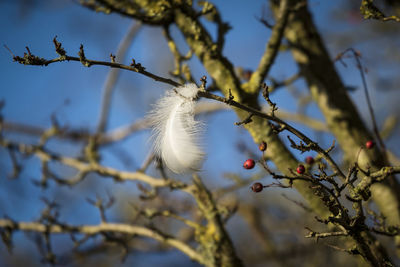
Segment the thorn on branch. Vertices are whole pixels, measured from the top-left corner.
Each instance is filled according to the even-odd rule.
[[[9,48],[5,46],[10,52],[13,56],[13,61],[15,61],[21,64],[28,65],[41,65],[41,66],[49,64],[46,62],[48,61],[43,58],[38,57],[32,54],[29,48],[29,47],[26,46],[27,52],[26,54],[25,52],[23,57],[15,56],[14,55]]]
[[[206,90],[207,78],[205,75],[200,78],[201,85],[200,89],[201,87],[201,90]]]
[[[247,124],[252,122],[254,120],[250,119],[255,115],[252,113],[250,113],[245,119],[239,122],[235,122],[235,125],[239,126],[243,124]]]
[[[60,57],[65,58],[66,56],[66,52],[62,46],[62,44],[56,40],[57,36],[55,36],[53,40],[53,42],[55,47],[56,53],[60,55]]]
[[[87,61],[84,50],[83,45],[83,44],[80,45],[80,49],[78,53],[78,54],[80,61],[84,66],[89,67],[92,65]]]
[[[234,96],[232,94],[231,89],[228,90],[229,94],[227,99],[226,97],[224,100],[224,104],[225,103],[229,105],[232,104],[233,99],[234,101]]]
[[[110,59],[112,63],[115,63],[116,61],[115,62],[116,56],[111,53],[110,54]]]
[[[291,144],[291,147],[298,150],[302,153],[312,150],[312,149],[311,145],[305,145],[301,140],[299,145],[298,145],[291,139],[289,135],[287,137]]]
[[[277,125],[273,123],[270,123],[269,121],[269,126],[270,126],[273,133],[278,134],[284,130],[285,128],[286,127],[282,127]]]
[[[145,70],[145,66],[144,68],[140,63],[136,63],[135,59],[132,58],[132,63],[129,65],[137,69],[139,73],[140,72]]]
[[[267,101],[271,108],[271,115],[274,116],[274,112],[279,109],[276,107],[276,103],[274,103],[270,100],[269,93],[269,88],[266,83],[263,83],[262,88],[263,89],[262,94],[266,101]]]

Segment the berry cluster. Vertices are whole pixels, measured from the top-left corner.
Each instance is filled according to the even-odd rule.
[[[244,162],[243,167],[246,169],[253,169],[255,166],[255,161],[252,159],[248,159]],[[259,144],[259,150],[263,152],[267,149],[267,143],[263,141]]]
[[[246,169],[253,169],[255,165],[255,161],[252,159],[248,159],[244,162],[243,167]],[[257,182],[252,185],[251,188],[252,191],[257,193],[262,191],[264,187],[261,183]],[[296,169],[296,172],[301,175],[305,173],[306,169],[304,165],[303,164],[299,164]],[[314,164],[315,160],[312,156],[307,156],[305,159],[306,164],[310,165]],[[370,140],[369,140],[365,143],[365,147],[368,149],[372,149],[375,145],[374,141]],[[263,141],[259,145],[259,150],[264,152],[267,148],[267,143]]]
[[[261,192],[265,186],[261,183],[257,182],[251,186],[251,190],[256,193]],[[248,159],[243,163],[243,167],[246,169],[253,169],[255,166],[255,162],[252,158]],[[299,164],[296,169],[296,172],[301,175],[305,173],[306,169],[304,165],[303,164]],[[305,163],[308,165],[313,165],[315,161],[313,157],[308,155],[305,159]],[[263,141],[259,144],[259,150],[263,152],[266,151],[267,147],[267,143]],[[366,147],[369,148],[373,147],[373,141],[368,141],[372,143],[372,145],[370,144],[366,144]]]

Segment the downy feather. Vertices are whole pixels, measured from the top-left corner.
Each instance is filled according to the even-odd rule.
[[[187,84],[166,92],[165,96],[158,101],[148,116],[150,120],[153,132],[152,136],[153,144],[153,149],[156,155],[161,158],[164,164],[172,171],[176,173],[185,173],[191,171],[199,171],[202,165],[205,155],[199,143],[200,135],[202,131],[202,123],[194,120],[195,97],[200,89],[194,84]]]

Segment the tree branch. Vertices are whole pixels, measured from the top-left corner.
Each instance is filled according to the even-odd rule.
[[[159,178],[154,178],[141,172],[133,172],[121,171],[108,167],[103,166],[96,163],[90,163],[79,160],[75,158],[61,156],[51,152],[40,146],[29,145],[12,142],[4,139],[0,139],[0,145],[11,150],[16,150],[25,155],[33,155],[39,158],[44,163],[51,161],[55,161],[78,170],[78,174],[75,178],[70,180],[66,179],[54,179],[57,183],[68,185],[73,185],[81,181],[91,172],[96,173],[102,176],[111,177],[119,181],[126,180],[144,182],[156,188],[170,186],[175,187],[186,187],[183,183],[166,180]]]
[[[290,2],[287,0],[281,0],[280,3],[279,13],[277,21],[271,32],[271,36],[268,42],[264,53],[259,63],[257,70],[253,72],[249,81],[247,84],[243,84],[243,88],[250,93],[254,93],[260,90],[261,85],[268,74],[270,69],[274,62],[279,50],[283,36],[283,33],[285,29],[291,9]]]
[[[179,250],[194,260],[201,264],[204,263],[204,258],[192,248],[183,242],[164,234],[159,231],[154,230],[144,227],[127,224],[111,223],[103,222],[98,225],[81,225],[77,226],[73,225],[56,223],[52,224],[45,224],[38,222],[17,222],[7,219],[0,219],[0,229],[6,229],[13,232],[14,231],[33,232],[42,233],[65,234],[76,234],[76,233],[93,236],[94,235],[101,235],[107,233],[119,233],[129,235],[136,235],[150,238],[166,244]]]
[[[60,56],[60,57],[48,60],[43,58],[38,57],[34,55],[30,52],[29,48],[27,47],[28,52],[22,57],[17,56],[13,56],[13,60],[21,64],[28,65],[32,65],[47,66],[54,63],[66,61],[74,61],[81,62],[83,66],[89,67],[93,65],[98,65],[107,66],[113,68],[117,68],[131,71],[139,73],[156,81],[162,82],[174,86],[178,86],[180,84],[170,79],[164,78],[149,72],[145,70],[145,69],[140,63],[136,63],[134,59],[132,59],[132,64],[126,65],[119,63],[113,62],[109,62],[94,60],[87,59],[84,53],[83,45],[80,46],[79,57],[68,56],[63,48],[62,48],[60,43],[54,38],[53,42],[54,42],[56,47],[56,51]]]

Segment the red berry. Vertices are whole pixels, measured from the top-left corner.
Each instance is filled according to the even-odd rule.
[[[264,187],[261,183],[257,182],[258,183],[254,183],[251,187],[252,191],[256,193],[260,192],[262,191]]]
[[[314,158],[310,156],[307,156],[305,160],[307,164],[312,165],[314,162]]]
[[[365,145],[366,145],[366,148],[369,149],[373,148],[375,144],[374,143],[372,140],[368,140]]]
[[[250,169],[254,168],[255,164],[255,161],[253,159],[249,159],[245,161],[243,165],[244,168],[246,169]]]
[[[298,166],[296,170],[298,174],[303,174],[305,171],[305,167],[301,164],[299,165]]]
[[[261,151],[265,151],[267,148],[267,143],[263,141],[259,144],[259,150]]]

